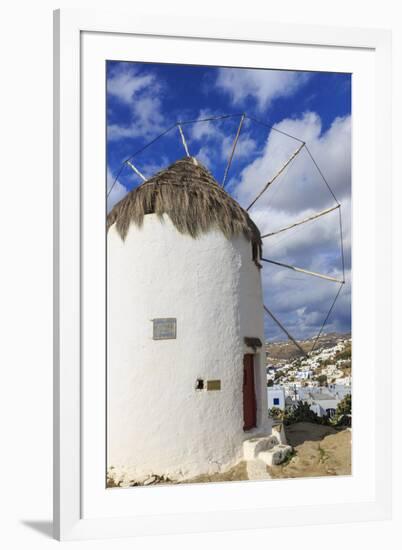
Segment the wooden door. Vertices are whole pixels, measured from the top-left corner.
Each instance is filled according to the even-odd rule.
[[[254,366],[254,358],[253,354],[245,354],[243,361],[243,402],[244,424],[243,429],[246,431],[256,427],[256,404],[255,389]]]

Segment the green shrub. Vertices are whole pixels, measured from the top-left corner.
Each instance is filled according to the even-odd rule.
[[[269,414],[271,418],[280,420],[283,419],[284,413],[284,411],[283,411],[277,407],[271,407],[273,408],[269,409]]]
[[[331,419],[331,423],[336,426],[351,426],[352,404],[352,399],[351,394],[347,394],[338,404],[335,413],[334,417]]]
[[[288,425],[300,422],[310,422],[320,424],[328,424],[328,417],[319,417],[315,412],[311,410],[309,404],[305,402],[299,401],[296,407],[290,410],[285,412],[283,419],[285,425]]]

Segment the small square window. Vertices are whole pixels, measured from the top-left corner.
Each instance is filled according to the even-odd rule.
[[[280,403],[280,402],[279,398],[273,398],[273,404],[275,405],[279,405]]]
[[[198,379],[197,378],[196,383],[195,389],[198,390],[203,390],[204,388],[204,380],[200,379]]]

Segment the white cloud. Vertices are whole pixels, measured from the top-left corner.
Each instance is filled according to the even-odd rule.
[[[190,125],[189,128],[190,137],[194,140],[199,141],[203,141],[220,139],[222,133],[219,127],[219,121],[207,120],[206,121],[202,120],[216,116],[213,112],[205,109],[201,109],[198,115],[197,119],[201,119],[200,121]]]
[[[235,153],[235,158],[244,158],[248,157],[257,150],[257,144],[255,140],[251,138],[248,134],[244,133],[239,135],[240,136],[236,146]],[[234,141],[233,136],[227,136],[222,139],[222,156],[227,159],[231,153]]]
[[[214,169],[213,168],[213,162],[211,158],[211,152],[212,152],[210,148],[204,146],[199,149],[197,155],[196,153],[196,158],[206,167],[210,170]]]
[[[138,126],[134,123],[125,126],[117,124],[112,124],[108,125],[107,131],[108,139],[109,141],[113,141],[121,139],[128,138],[138,137],[140,134],[140,130]]]
[[[154,161],[148,162],[139,166],[141,172],[148,180],[161,170],[166,168],[169,164],[169,160],[167,156],[162,156],[158,161]]]
[[[153,136],[164,129],[163,123],[164,119],[161,110],[161,103],[159,99],[155,97],[141,97],[132,104],[131,115],[132,122],[126,125],[118,124],[110,124],[108,127],[108,140],[117,140],[125,138],[132,138],[142,136],[146,138]]]
[[[128,106],[130,110],[127,122],[125,124],[117,123],[108,124],[108,140],[117,140],[125,138],[134,138],[139,136],[147,138],[161,131],[164,127],[164,118],[162,114],[161,102],[159,97],[162,87],[154,74],[148,74],[141,72],[134,65],[126,63],[117,66],[108,79],[107,86],[108,95],[115,97],[122,104]]]
[[[250,98],[256,102],[256,107],[260,111],[269,107],[274,100],[280,97],[288,97],[294,94],[302,85],[306,83],[309,77],[307,73],[291,71],[285,71],[249,69],[238,70],[240,69],[221,68],[218,72],[216,83],[216,87],[229,94],[234,105],[243,105],[246,100]]]
[[[227,128],[224,127],[221,120],[213,120],[199,122],[192,125],[189,134],[191,139],[202,144],[196,156],[202,162],[206,165],[212,167],[211,161],[218,155],[220,160],[227,160],[231,152],[234,143],[235,133],[232,128],[232,133],[227,134]],[[253,138],[245,131],[243,126],[243,130],[240,135],[235,152],[235,158],[243,158],[247,157],[257,149],[257,144]],[[202,119],[215,116],[212,112],[205,110],[201,110],[197,118]],[[238,129],[234,126],[233,128]]]
[[[136,95],[145,89],[154,84],[155,79],[154,75],[148,74],[140,74],[138,70],[134,65],[127,63],[121,63],[113,72],[107,82],[107,93],[114,96],[119,100],[124,103],[130,104]]]
[[[326,132],[322,133],[322,126],[320,118],[317,114],[309,112],[297,119],[285,119],[274,127],[306,142],[308,147],[338,200],[350,193],[351,163],[351,117],[337,118]],[[278,210],[283,212],[284,221],[304,210],[324,208],[333,205],[335,201],[305,148],[304,147],[295,159],[253,206],[249,213],[258,216],[260,211],[266,214],[267,209],[276,208],[271,218],[265,214],[267,229],[271,226],[270,219],[278,218]],[[247,207],[263,187],[273,177],[300,146],[299,142],[275,131],[271,131],[261,154],[243,170],[238,178],[236,189],[236,197],[241,204]]]

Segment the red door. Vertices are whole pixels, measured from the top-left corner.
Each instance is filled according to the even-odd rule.
[[[243,402],[244,424],[243,429],[246,431],[256,427],[256,399],[255,394],[254,371],[254,367],[253,354],[245,354],[243,361]]]

